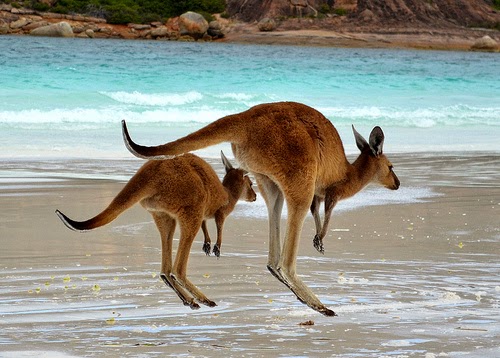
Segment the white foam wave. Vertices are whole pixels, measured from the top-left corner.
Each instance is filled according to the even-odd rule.
[[[476,107],[465,105],[422,108],[377,107],[327,107],[319,108],[326,116],[336,123],[341,122],[367,124],[377,123],[379,125],[406,127],[429,128],[439,126],[458,126],[477,125],[500,126],[498,119],[500,116],[500,107]]]
[[[171,95],[116,92],[108,94],[112,97],[120,98],[121,104],[107,105],[91,108],[82,107],[78,108],[33,109],[0,111],[0,123],[12,125],[59,123],[86,124],[92,123],[98,124],[116,123],[120,118],[145,124],[165,122],[181,125],[185,123],[207,123],[215,120],[223,116],[243,110],[246,106],[243,102],[253,101],[254,96],[242,93],[230,93],[209,97],[196,92]],[[500,127],[500,107],[480,108],[461,105],[451,107],[404,109],[400,108],[366,107],[351,108],[347,107],[329,107],[319,108],[336,126],[349,125],[353,123],[359,125],[379,125],[385,127],[415,128],[464,127],[471,126]],[[229,102],[220,100],[229,98]]]
[[[185,93],[148,93],[148,94],[135,91],[133,92],[127,92],[119,91],[117,92],[99,92],[102,94],[120,103],[144,106],[179,106],[196,102],[203,99],[203,96],[200,92],[192,91]]]
[[[253,95],[248,94],[244,93],[225,93],[223,94],[217,95],[214,97],[224,99],[230,99],[238,101],[249,101],[255,98],[255,96]]]

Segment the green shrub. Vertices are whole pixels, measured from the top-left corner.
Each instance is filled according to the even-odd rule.
[[[130,6],[120,3],[116,3],[118,4],[110,5],[105,7],[106,11],[106,19],[108,23],[113,24],[141,23],[141,18],[138,12],[138,6]]]
[[[319,13],[323,14],[327,14],[331,12],[331,9],[329,5],[325,3],[321,5],[318,10],[319,12]]]
[[[44,12],[49,10],[50,8],[51,7],[47,4],[36,1],[34,1],[31,6],[31,8],[37,11]]]
[[[348,11],[346,9],[342,8],[337,8],[333,10],[336,15],[342,16],[346,16],[348,13]]]
[[[58,0],[55,6],[51,7],[42,3],[37,0],[27,0],[25,6],[40,11],[49,11],[64,14],[77,13],[91,16],[104,18],[109,22],[115,24],[124,24],[129,22],[140,23],[147,23],[153,21],[160,21],[172,17],[178,16],[187,11],[194,11],[202,14],[207,20],[212,19],[211,14],[224,12],[226,5],[225,0]],[[5,0],[12,1],[12,6],[17,7],[21,7],[13,0]]]

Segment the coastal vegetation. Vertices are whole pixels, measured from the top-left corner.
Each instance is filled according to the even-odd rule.
[[[103,18],[110,24],[145,23],[156,21],[164,21],[168,18],[178,16],[187,11],[195,11],[205,15],[216,13],[222,13],[225,9],[225,0],[59,0],[55,1],[47,0],[31,0],[23,1],[7,0],[2,2],[10,4],[15,7],[21,7],[30,8],[39,11],[46,11],[63,14],[80,14],[88,16]]]

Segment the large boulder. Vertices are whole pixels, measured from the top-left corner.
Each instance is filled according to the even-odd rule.
[[[476,40],[471,47],[471,50],[480,51],[497,51],[499,47],[497,41],[496,41],[489,36],[486,35],[481,38]]]
[[[36,36],[59,37],[74,37],[73,31],[70,25],[66,22],[60,22],[58,23],[40,27],[35,29],[30,32],[30,35]]]
[[[220,21],[214,20],[209,23],[209,27],[207,31],[208,35],[209,35],[214,38],[221,38],[225,36],[225,31],[223,26]]]
[[[274,31],[276,27],[276,23],[273,19],[269,18],[264,18],[258,22],[258,27],[259,31],[266,32]]]
[[[197,40],[203,37],[203,36],[207,31],[209,27],[208,23],[203,16],[197,13],[193,12],[186,12],[179,17],[179,28],[181,36],[190,36]]]

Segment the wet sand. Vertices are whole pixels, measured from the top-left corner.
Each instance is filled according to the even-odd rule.
[[[66,229],[53,212],[58,208],[75,219],[86,219],[105,207],[124,184],[117,181],[44,176],[29,181],[16,179],[15,174],[0,181],[0,357],[142,356],[232,357],[500,357],[500,250],[500,215],[499,154],[433,156],[423,155],[400,156],[393,159],[403,186],[427,185],[439,195],[424,202],[366,207],[356,210],[335,212],[322,256],[313,247],[314,223],[309,215],[306,221],[298,259],[298,273],[324,303],[337,313],[339,317],[324,317],[298,302],[293,294],[267,272],[267,221],[238,215],[227,219],[220,259],[204,256],[200,234],[193,245],[188,273],[191,280],[219,306],[193,311],[183,306],[177,297],[159,278],[160,241],[151,216],[137,205],[108,226],[86,233],[76,233]],[[212,222],[209,230],[216,236]]]

